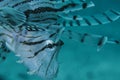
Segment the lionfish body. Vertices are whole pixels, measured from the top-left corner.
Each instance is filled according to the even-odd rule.
[[[109,23],[116,20],[120,18],[120,13],[116,11],[112,10],[109,10],[103,13],[97,15],[81,17],[78,13],[74,15],[71,13],[94,6],[93,2],[81,1],[83,0],[75,2],[70,0],[66,1],[62,0],[61,1],[37,0],[1,0],[0,3],[0,8],[1,6],[0,13],[0,27],[1,43],[5,43],[6,46],[18,56],[19,56],[21,60],[17,61],[26,65],[30,71],[29,74],[36,74],[40,76],[41,78],[46,79],[52,79],[56,75],[58,68],[58,64],[56,60],[56,57],[63,43],[60,39],[62,34],[68,34],[69,37],[72,37],[73,34],[70,30],[66,31],[64,30],[66,26],[89,26],[103,24]],[[87,37],[97,38],[98,40],[98,51],[104,44],[108,43],[112,43],[116,44],[120,43],[116,40],[114,41],[110,41],[107,36],[102,36],[86,34],[76,34],[75,32],[75,36],[77,35],[82,43],[85,39]]]

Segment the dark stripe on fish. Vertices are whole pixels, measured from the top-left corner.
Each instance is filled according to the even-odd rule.
[[[120,16],[120,13],[113,10],[110,10],[110,11],[118,16]]]
[[[36,52],[35,51],[34,56],[29,57],[27,58],[32,58],[38,55],[39,53],[47,48],[52,48],[56,46],[62,46],[64,44],[63,41],[59,40],[61,41],[59,41],[56,43],[51,44],[51,43],[46,45],[42,48]]]
[[[34,10],[28,10],[24,12],[26,15],[27,16],[29,16],[30,13],[34,14],[44,12],[54,12],[63,11],[67,8],[69,7],[73,7],[77,5],[73,3],[69,3],[71,4],[68,4],[64,6],[61,6],[63,7],[56,9],[58,8],[46,7],[41,7],[37,8]]]
[[[81,26],[80,21],[78,20],[76,20],[76,24],[79,26]]]
[[[102,14],[111,22],[114,21],[110,18],[109,17],[106,13],[105,13]]]
[[[20,43],[22,43],[26,45],[34,45],[43,43],[43,42],[47,40],[40,40],[42,41],[30,42],[24,41]]]
[[[44,18],[46,19],[38,20],[31,20],[34,22],[41,22],[49,20],[55,20],[56,22],[57,18]]]
[[[54,33],[50,35],[49,38],[53,37],[53,36],[57,34],[55,33]]]
[[[97,23],[101,24],[103,23],[99,21],[95,16],[91,16]]]
[[[25,5],[23,4],[28,3],[34,0],[27,0],[22,2],[21,2],[14,5],[11,7],[16,7],[22,4]],[[54,4],[50,2],[40,2],[40,4],[49,4],[53,6],[54,6]]]
[[[80,41],[82,44],[85,40],[86,36],[90,35],[86,33],[84,34],[83,35],[83,36]]]
[[[13,7],[15,7],[22,4],[33,1],[34,0],[27,0],[20,2],[12,6]]]
[[[28,25],[30,24],[26,25],[27,24],[19,26],[19,29],[22,30],[22,28],[26,28],[27,31],[45,31],[45,29],[44,28],[33,25]]]
[[[85,22],[90,26],[92,25],[88,19],[86,18],[84,18]]]

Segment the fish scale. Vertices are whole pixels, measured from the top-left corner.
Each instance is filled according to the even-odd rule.
[[[1,0],[0,3],[0,29],[1,29],[0,33],[1,41],[5,40],[5,45],[12,51],[16,54],[14,55],[19,56],[20,60],[16,62],[21,63],[22,63],[27,66],[29,70],[28,74],[35,74],[39,76],[44,80],[49,80],[54,78],[57,73],[58,69],[58,63],[56,59],[58,54],[61,47],[64,43],[61,39],[61,37],[63,37],[68,38],[72,40],[76,40],[82,43],[86,42],[90,42],[93,44],[97,45],[97,51],[101,51],[99,50],[106,44],[120,44],[120,41],[115,39],[110,39],[109,37],[100,35],[84,33],[74,32],[70,30],[67,30],[66,27],[87,26],[94,26],[103,24],[110,23],[119,19],[120,15],[120,12],[115,10],[109,10],[105,12],[89,16],[82,16],[77,13],[82,10],[90,8],[95,6],[93,2],[88,0],[77,0],[77,3],[73,0]],[[76,13],[77,14],[74,14],[72,13]]]

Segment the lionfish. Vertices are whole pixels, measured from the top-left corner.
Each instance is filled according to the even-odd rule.
[[[120,42],[119,41],[114,39],[110,39],[106,36],[90,34],[86,33],[76,33],[71,30],[66,30],[66,27],[77,26],[90,26],[110,23],[119,19],[120,15],[120,12],[113,10],[109,10],[102,13],[97,14],[90,16],[80,16],[78,12],[81,10],[88,9],[86,8],[94,7],[95,5],[92,1],[84,0],[80,0],[76,1],[72,0],[0,0],[0,43],[1,51],[8,53],[11,51],[15,53],[15,55],[19,57],[21,59],[20,60],[16,62],[22,63],[27,66],[29,70],[28,74],[35,74],[39,76],[43,79],[48,79],[48,80],[52,79],[56,76],[58,69],[58,63],[56,60],[59,51],[64,43],[61,39],[62,35],[66,35],[66,38],[73,39],[78,36],[79,41],[83,43],[87,38],[96,39],[97,50],[99,51],[106,43],[113,44],[119,44]],[[4,55],[2,52],[0,55],[3,59],[5,59]]]

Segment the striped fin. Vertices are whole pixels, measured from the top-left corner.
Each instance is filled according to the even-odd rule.
[[[0,7],[11,7],[23,12],[27,11],[28,10],[32,10],[36,9],[40,7],[52,7],[53,8],[54,3],[52,1],[46,0],[14,0],[8,1],[10,0],[5,0],[0,2]]]
[[[55,3],[51,1],[52,2],[48,1],[30,1],[32,2],[27,2],[23,4],[14,6],[14,8],[23,12],[27,15],[32,14],[36,14],[44,12],[57,12],[57,14],[61,14],[61,13],[65,12],[65,13],[73,11],[73,12],[76,11],[88,8],[94,6],[94,3],[92,2],[87,2],[89,3],[83,2],[78,1],[80,2],[78,3],[76,3],[72,1],[67,1],[60,3],[55,2],[57,3]]]
[[[24,14],[23,13],[16,10],[12,8],[6,7],[2,8],[0,8],[0,22],[7,24],[9,24],[11,26],[18,26],[22,24],[26,21],[26,18]]]
[[[81,10],[88,8],[93,7],[95,6],[93,2],[92,1],[90,2],[86,2],[80,1],[78,2],[74,1],[76,2],[72,1],[68,1],[64,2],[60,4],[60,3],[55,5],[56,10],[57,8],[58,14],[65,12],[63,13],[67,13]],[[60,12],[61,11],[63,12]]]
[[[49,0],[50,2],[56,4],[61,3],[65,3],[69,2],[73,3],[71,2],[77,3],[81,3],[86,2],[87,3],[91,1],[92,0],[74,0],[76,1],[72,0]]]
[[[100,14],[96,14],[92,16],[86,16],[82,17],[78,15],[69,16],[69,13],[67,17],[67,15],[65,16],[61,16],[62,19],[59,20],[59,23],[61,20],[61,24],[60,22],[59,25],[66,26],[92,26],[97,25],[110,23],[119,19],[120,17],[120,12],[113,10],[109,10],[105,12]]]
[[[22,6],[22,5],[36,2],[50,2],[49,0],[2,0],[4,1],[0,1],[0,7],[13,7]],[[51,2],[51,3],[52,3],[53,2]]]
[[[14,8],[23,12],[31,10],[31,11],[35,11],[36,12],[35,10],[45,7],[52,8],[54,8],[54,4],[52,2],[42,1],[32,1],[24,3],[22,1],[22,4],[16,5],[11,6],[14,7]]]
[[[79,3],[86,2],[90,2],[92,0],[49,0],[50,2],[55,3],[63,3],[70,2]]]
[[[22,24],[26,21],[26,18],[24,14],[23,13],[16,10],[12,8],[6,7],[4,7],[0,9],[0,22],[2,22],[8,24],[12,26],[18,26]]]
[[[27,16],[32,13],[37,14],[37,13],[46,12],[56,12],[61,13],[65,12],[65,13],[73,11],[73,12],[76,11],[88,8],[94,6],[94,3],[92,2],[88,2],[81,0],[82,1],[78,0],[78,2],[70,0],[71,1],[67,0],[61,0],[60,2],[58,1],[52,1],[46,0],[48,1],[42,0],[36,0],[38,1],[34,0],[12,0],[10,1],[6,0],[2,2],[0,2],[2,8],[3,7],[8,7],[6,6],[14,8],[20,11],[25,13]]]
[[[38,22],[43,24],[46,23],[44,24],[50,23],[51,24],[56,22],[59,17],[55,14],[57,13],[49,12],[40,12],[42,13],[34,14],[30,14],[28,18],[28,21],[33,22]]]
[[[99,51],[105,46],[103,45],[110,44],[115,44],[119,45],[120,43],[120,41],[118,40],[112,39],[106,36],[98,35],[94,34],[82,33],[74,32],[70,30],[65,30],[67,31],[64,31],[62,38],[67,38],[72,40],[77,41],[81,43],[92,45],[97,46],[97,51]]]

